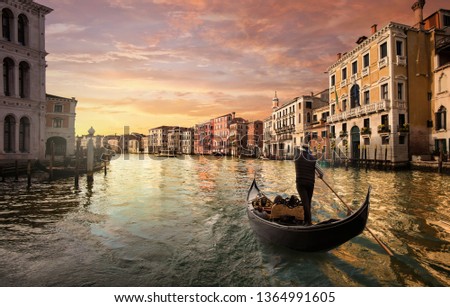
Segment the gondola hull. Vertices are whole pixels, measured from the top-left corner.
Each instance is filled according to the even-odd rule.
[[[265,240],[275,244],[281,245],[295,250],[307,252],[319,252],[328,251],[337,247],[357,236],[364,230],[368,217],[369,209],[370,187],[363,205],[359,209],[346,218],[339,220],[333,220],[309,226],[288,225],[284,225],[263,218],[258,215],[253,207],[252,202],[254,196],[260,193],[255,182],[249,192],[247,212],[250,224],[256,234]]]

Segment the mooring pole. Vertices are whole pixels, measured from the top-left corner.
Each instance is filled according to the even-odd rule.
[[[13,181],[18,182],[19,178],[19,173],[18,160],[15,160],[15,180]]]
[[[80,139],[77,139],[76,147],[75,160],[75,173],[74,184],[76,189],[80,188],[79,187],[79,171],[80,147]]]
[[[87,179],[88,183],[92,183],[94,180],[93,176],[94,160],[94,153],[93,136],[95,132],[95,131],[92,126],[88,131],[89,135],[89,139],[87,145]]]
[[[27,187],[30,188],[31,186],[31,175],[32,169],[31,164],[31,160],[28,160],[27,167]]]

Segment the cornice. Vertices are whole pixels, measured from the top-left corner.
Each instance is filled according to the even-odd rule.
[[[54,10],[48,7],[37,3],[31,0],[4,0],[1,2],[3,2],[11,6],[20,10],[29,12],[37,15],[39,14],[46,15],[52,12]]]
[[[405,25],[393,22],[392,22],[387,25],[365,40],[355,48],[349,52],[343,55],[340,59],[330,66],[328,67],[327,71],[329,72],[334,69],[335,69],[346,62],[357,54],[364,50],[371,44],[376,41],[381,39],[381,40],[385,39],[384,35],[393,30],[397,30],[406,31],[412,29],[412,27]]]

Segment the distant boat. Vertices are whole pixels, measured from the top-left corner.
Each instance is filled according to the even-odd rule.
[[[296,250],[308,252],[314,252],[327,251],[335,248],[357,236],[364,230],[368,219],[369,210],[370,186],[363,205],[356,211],[348,217],[341,219],[332,219],[312,225],[303,225],[303,207],[298,208],[298,206],[289,208],[289,204],[276,204],[266,197],[260,190],[256,184],[254,179],[248,192],[247,201],[247,214],[251,225],[255,233],[260,237],[272,243],[290,248]]]

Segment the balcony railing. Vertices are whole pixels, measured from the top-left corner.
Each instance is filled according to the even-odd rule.
[[[380,59],[378,65],[380,69],[387,66],[388,64],[388,57],[383,57],[385,58]]]
[[[396,60],[397,65],[406,66],[407,60],[406,56],[398,56],[397,55]]]
[[[362,75],[362,77],[368,76],[370,72],[370,69],[368,65],[367,67],[363,68],[361,73]]]
[[[339,133],[339,137],[342,138],[347,137],[348,136],[348,132],[346,131],[342,131]]]
[[[397,131],[400,133],[409,133],[409,124],[405,124],[398,126]]]
[[[349,119],[369,114],[383,111],[391,109],[391,104],[389,100],[382,100],[384,101],[369,104],[350,109],[349,111],[342,112],[338,114],[330,115],[332,116],[327,117],[327,122],[332,123],[334,122],[345,121]]]
[[[380,124],[382,125],[379,125],[377,130],[379,134],[383,134],[390,133],[391,131],[390,125],[386,125]]]
[[[371,133],[371,128],[369,127],[362,127],[361,130],[361,135],[370,135]]]

